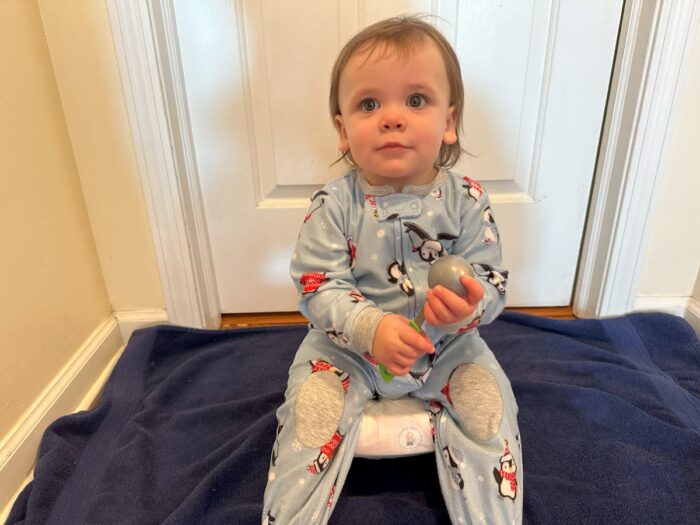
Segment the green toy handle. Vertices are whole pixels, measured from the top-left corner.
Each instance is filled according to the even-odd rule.
[[[380,374],[383,380],[387,383],[391,382],[394,378],[393,374],[390,373],[383,364],[379,363],[379,368]]]
[[[416,318],[415,320],[409,320],[408,323],[411,327],[419,333],[423,332],[422,331],[421,326],[423,322],[422,311]],[[394,379],[394,375],[389,372],[383,364],[379,363],[379,368],[380,374],[383,380],[388,383]]]

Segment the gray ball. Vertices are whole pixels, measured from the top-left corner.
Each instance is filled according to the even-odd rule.
[[[466,275],[474,278],[474,272],[470,264],[466,262],[463,258],[453,255],[445,255],[434,262],[429,271],[428,278],[428,284],[430,289],[439,284],[461,296],[465,296],[465,290],[460,281],[461,276]]]

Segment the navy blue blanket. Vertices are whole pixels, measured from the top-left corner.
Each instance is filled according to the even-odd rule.
[[[17,499],[7,523],[108,524],[258,524],[270,453],[275,433],[275,410],[282,401],[288,367],[306,329],[300,326],[232,331],[200,331],[166,326],[136,331],[93,410],[55,420],[43,437],[33,481]],[[507,312],[481,332],[509,375],[520,407],[519,417],[524,458],[524,522],[530,524],[696,524],[700,515],[700,342],[687,324],[679,318],[658,314],[638,314],[607,320],[558,321]],[[449,523],[438,485],[433,456],[427,455],[401,459],[355,460],[331,521],[335,524],[426,524]]]

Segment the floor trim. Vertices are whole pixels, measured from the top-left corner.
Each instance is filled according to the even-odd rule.
[[[150,309],[115,312],[102,322],[84,342],[65,366],[52,380],[6,436],[0,440],[0,523],[5,523],[12,504],[23,487],[31,480],[33,468],[41,439],[45,430],[54,420],[63,415],[89,409],[93,406],[133,331],[151,325],[169,323],[166,310]]]
[[[41,438],[48,425],[62,415],[73,412],[83,401],[123,346],[119,325],[115,317],[110,315],[89,336],[57,375],[52,380],[6,436],[0,442],[0,509],[6,506],[13,500],[13,496],[32,471]]]

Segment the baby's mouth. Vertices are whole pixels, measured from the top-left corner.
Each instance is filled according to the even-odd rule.
[[[394,150],[407,149],[408,147],[400,143],[396,142],[388,142],[384,144],[378,149],[383,150]]]

